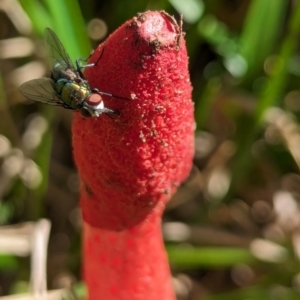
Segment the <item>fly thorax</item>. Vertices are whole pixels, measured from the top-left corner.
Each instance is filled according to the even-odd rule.
[[[63,61],[59,62],[58,62],[55,64],[53,69],[57,72],[60,72],[67,69],[68,68],[67,64]]]
[[[62,76],[62,72],[64,72],[67,68],[68,70],[68,65],[63,61],[59,62],[57,62],[54,66],[53,70],[52,71],[53,76],[57,79],[57,78],[61,78]]]

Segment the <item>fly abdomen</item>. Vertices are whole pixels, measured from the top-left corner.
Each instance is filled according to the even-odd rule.
[[[81,108],[82,107],[82,103],[87,96],[91,94],[91,92],[89,88],[84,84],[80,85],[72,81],[63,78],[58,80],[55,84],[56,90],[57,92],[61,97],[65,104],[71,108],[76,110]]]

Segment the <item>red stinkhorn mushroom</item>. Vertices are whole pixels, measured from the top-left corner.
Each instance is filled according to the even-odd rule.
[[[194,136],[193,104],[191,100],[191,87],[188,70],[188,61],[184,38],[180,28],[174,19],[164,12],[152,12],[148,11],[137,16],[123,25],[110,36],[92,55],[90,62],[94,62],[102,54],[99,65],[84,70],[91,87],[130,99],[126,100],[105,97],[105,106],[119,112],[119,116],[111,117],[103,115],[97,118],[84,119],[76,112],[73,125],[73,139],[74,155],[82,183],[80,203],[84,221],[84,275],[88,290],[90,300],[108,300],[112,299],[133,300],[167,300],[176,299],[172,290],[169,269],[161,235],[161,217],[166,203],[178,186],[189,174],[192,164]]]

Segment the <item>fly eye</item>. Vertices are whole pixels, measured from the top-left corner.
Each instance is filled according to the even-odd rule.
[[[92,116],[87,109],[83,108],[82,107],[79,111],[82,117],[84,118],[88,118],[92,117]]]
[[[91,106],[98,106],[99,104],[103,102],[101,95],[100,95],[96,93],[93,93],[91,94],[85,99],[86,103],[90,105]]]

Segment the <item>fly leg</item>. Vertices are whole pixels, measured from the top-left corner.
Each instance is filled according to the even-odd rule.
[[[84,79],[84,75],[83,74],[82,69],[96,66],[102,57],[104,52],[104,48],[103,48],[101,53],[96,62],[94,63],[83,65],[82,66],[81,62],[87,62],[93,54],[94,52],[93,50],[87,59],[80,58],[76,59],[76,64],[77,72],[79,73],[80,77]]]
[[[105,108],[103,109],[103,113],[110,117],[112,119],[114,119],[115,116],[120,116],[120,115],[119,111],[109,109]]]
[[[108,93],[100,91],[96,88],[92,90],[92,93],[95,93],[106,96],[111,97],[117,98],[125,100],[131,100],[128,98],[123,97]]]

